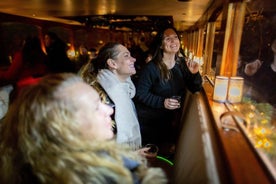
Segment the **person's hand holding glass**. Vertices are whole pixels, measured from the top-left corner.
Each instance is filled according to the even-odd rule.
[[[154,144],[148,144],[146,145],[142,148],[138,150],[139,154],[149,159],[154,158],[156,158],[157,155],[159,150],[158,146]]]
[[[172,110],[177,109],[181,107],[181,96],[178,96],[176,95],[169,98],[166,98],[164,102],[164,107],[167,109]]]

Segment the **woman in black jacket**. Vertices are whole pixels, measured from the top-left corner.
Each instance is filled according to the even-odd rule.
[[[192,61],[186,62],[184,56],[180,51],[180,40],[174,27],[169,27],[157,34],[155,42],[155,51],[151,60],[143,69],[136,84],[136,93],[135,102],[137,110],[139,122],[140,124],[143,144],[152,143],[159,145],[167,141],[174,144],[176,138],[173,125],[176,115],[180,110],[181,104],[180,102],[184,100],[185,94],[187,89],[193,92],[199,91],[202,86],[202,79],[199,70],[199,64]],[[181,100],[174,99],[174,96],[180,96]]]

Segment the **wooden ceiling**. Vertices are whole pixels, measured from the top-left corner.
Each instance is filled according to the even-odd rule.
[[[107,24],[112,27],[116,26],[120,27],[124,26],[137,27],[141,29],[152,29],[150,25],[157,27],[161,24],[165,23],[172,22],[179,31],[185,31],[196,25],[203,20],[209,20],[217,17],[223,6],[227,2],[243,1],[241,0],[158,0],[78,0],[0,0],[0,13],[10,14],[24,16],[24,17],[57,22],[64,23],[71,25],[85,25],[90,26],[101,25],[105,26]],[[254,14],[254,12],[259,12],[264,13],[266,12],[275,14],[276,6],[275,0],[244,0],[249,3],[247,10],[247,14]]]
[[[2,0],[0,3],[0,12],[34,18],[36,19],[56,21],[74,25],[85,24],[95,24],[101,22],[103,25],[105,20],[116,22],[121,25],[125,23],[127,26],[127,20],[133,23],[135,19],[141,21],[147,20],[154,21],[158,27],[158,21],[162,23],[163,22],[173,21],[175,27],[179,30],[187,30],[196,23],[214,2],[213,0],[158,0],[160,1],[154,0],[23,0]],[[144,24],[142,28],[146,28],[148,24]],[[217,0],[217,2],[222,0]],[[97,22],[92,22],[96,20]]]

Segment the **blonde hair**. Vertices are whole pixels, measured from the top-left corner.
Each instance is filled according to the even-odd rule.
[[[41,183],[72,183],[76,184],[83,183],[133,183],[132,173],[124,165],[123,158],[130,158],[137,161],[140,165],[136,172],[142,182],[150,183],[153,177],[158,180],[165,182],[166,180],[163,174],[160,170],[152,169],[147,170],[142,158],[136,152],[131,152],[126,148],[119,145],[112,141],[98,142],[84,139],[78,130],[78,121],[74,115],[77,107],[74,102],[66,92],[67,87],[79,82],[83,82],[81,78],[73,74],[56,74],[43,78],[39,83],[24,89],[16,100],[11,106],[3,123],[0,130],[0,183],[22,183],[29,176],[37,179]]]

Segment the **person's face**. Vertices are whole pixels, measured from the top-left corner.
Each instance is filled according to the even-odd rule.
[[[82,82],[72,85],[67,93],[72,96],[73,103],[79,108],[75,114],[77,119],[79,123],[79,129],[82,134],[87,138],[93,140],[97,140],[102,141],[110,139],[114,136],[112,128],[112,121],[110,117],[114,110],[109,106],[102,103],[98,94],[92,87]]]
[[[116,74],[122,79],[124,79],[136,73],[136,70],[134,64],[136,61],[136,59],[132,57],[130,52],[129,51],[125,46],[122,45],[116,46],[119,53],[115,59],[114,58],[115,63],[114,67],[116,70]]]
[[[174,53],[178,52],[178,51],[180,47],[180,41],[176,33],[173,29],[168,29],[164,31],[163,41],[162,44],[162,48],[164,51],[165,52],[170,53]]]

